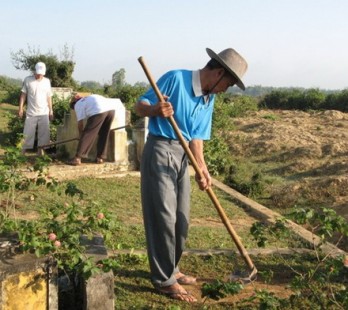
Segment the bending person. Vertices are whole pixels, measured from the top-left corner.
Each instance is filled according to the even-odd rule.
[[[121,103],[120,99],[106,98],[100,95],[92,95],[84,97],[77,94],[72,97],[70,105],[71,109],[75,110],[77,119],[77,123],[79,134],[79,141],[75,157],[67,163],[74,165],[81,165],[81,158],[87,157],[97,138],[98,138],[97,147],[97,152],[96,163],[103,163],[107,156],[107,144],[111,126],[115,115],[115,111]],[[84,127],[84,122],[87,118],[86,124]]]

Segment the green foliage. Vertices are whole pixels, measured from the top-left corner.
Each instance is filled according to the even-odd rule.
[[[209,298],[214,300],[218,300],[227,296],[228,295],[233,295],[237,294],[244,288],[242,284],[238,282],[225,282],[218,280],[217,280],[212,283],[204,283],[202,286],[202,297],[204,297]]]
[[[292,218],[300,224],[304,225],[305,224],[309,230],[321,237],[323,242],[327,239],[333,236],[334,233],[338,233],[344,236],[348,237],[348,224],[344,217],[338,215],[333,209],[324,207],[322,207],[315,211],[313,209],[305,208],[297,208],[289,214],[289,217]]]
[[[92,81],[84,81],[80,83],[81,87],[83,90],[90,91],[94,93],[98,93],[104,89],[102,84],[98,83],[100,82]]]
[[[236,164],[231,164],[229,168],[225,175],[224,182],[241,193],[247,196],[252,197],[256,197],[261,195],[264,193],[266,186],[266,182],[264,177],[262,173],[257,171],[252,171],[248,167]]]
[[[263,290],[255,290],[253,296],[244,300],[243,301],[244,304],[253,304],[257,303],[258,305],[258,309],[262,310],[271,309],[280,309],[285,306],[289,304],[287,300],[279,298],[272,292],[267,291],[262,289]]]
[[[327,95],[325,102],[322,108],[325,109],[331,109],[338,110],[344,112],[348,112],[348,104],[347,106],[348,98],[348,89],[346,89],[340,92]]]
[[[113,87],[117,89],[121,88],[126,85],[125,78],[125,73],[126,73],[124,68],[122,68],[119,70],[114,72],[112,76],[112,87]]]
[[[27,191],[31,188],[44,186],[53,191],[59,191],[59,183],[48,175],[48,164],[50,160],[48,157],[38,158],[32,169],[37,175],[33,178],[29,178],[22,175],[20,168],[25,159],[20,153],[20,149],[10,148],[6,150],[4,159],[0,164],[1,175],[0,180],[0,192],[6,194],[5,211],[0,211],[0,233],[17,233],[21,251],[35,253],[38,257],[45,256],[49,257],[57,263],[59,268],[64,269],[66,273],[76,272],[87,278],[101,270],[109,270],[116,264],[110,261],[105,260],[96,264],[92,258],[85,255],[85,248],[81,243],[81,237],[86,236],[91,239],[95,234],[103,234],[106,240],[111,237],[110,233],[115,227],[115,223],[111,221],[105,207],[92,201],[83,200],[83,192],[77,188],[74,183],[69,182],[66,187],[65,194],[75,199],[70,203],[56,203],[41,206],[39,218],[33,221],[18,219],[16,215],[16,199],[23,191]]]
[[[285,223],[285,219],[277,219],[275,223],[271,225],[267,225],[264,223],[260,222],[256,222],[251,226],[250,231],[250,232],[253,237],[257,242],[257,245],[264,248],[268,243],[272,242],[274,243],[285,238],[289,238],[290,234],[290,230],[286,227]]]
[[[243,96],[233,95],[226,93],[222,93],[217,96],[215,104],[214,117],[214,122],[219,124],[219,120],[222,116],[230,118],[243,116],[247,111],[258,111],[258,102],[256,98],[248,96]]]
[[[132,86],[128,84],[123,85],[116,88],[108,87],[106,92],[108,96],[112,97],[113,98],[119,98],[125,106],[127,110],[131,111],[131,123],[134,124],[139,118],[140,117],[136,115],[134,108],[135,104],[141,95],[146,91],[146,87],[143,85],[136,85]]]
[[[263,118],[266,119],[270,120],[275,121],[277,120],[277,116],[273,114],[267,114],[269,115],[264,115]]]
[[[5,204],[5,210],[1,212],[3,220],[10,219],[11,214],[16,220],[16,200],[22,191],[28,191],[31,185],[40,185],[45,184],[49,189],[56,183],[50,180],[46,182],[46,172],[46,168],[51,159],[46,156],[37,159],[31,170],[37,173],[35,178],[29,178],[25,176],[20,172],[20,168],[26,161],[26,157],[21,154],[20,148],[10,147],[5,150],[4,157],[0,162],[0,170],[1,174],[0,179],[0,193],[5,194],[6,195]],[[0,232],[6,232],[6,226],[9,223],[2,222],[4,226],[0,227]],[[12,227],[14,223],[10,220],[10,226]]]
[[[228,167],[230,163],[229,158],[229,148],[227,143],[222,139],[214,135],[211,139],[205,142],[204,147],[204,152],[205,160],[209,170],[210,174],[215,176],[226,173],[226,167]]]
[[[257,110],[257,103],[255,99],[250,97],[235,96],[227,94],[219,94],[216,99],[213,118],[212,138],[204,143],[204,152],[207,165],[209,170],[212,175],[218,175],[225,174],[228,170],[231,160],[230,152],[227,139],[229,131],[233,130],[233,123],[230,119],[243,115],[246,111]]]
[[[24,49],[21,49],[16,52],[12,52],[11,55],[12,61],[16,69],[31,71],[33,74],[35,71],[35,64],[40,61],[46,63],[46,77],[50,79],[53,87],[69,87],[76,88],[77,85],[72,76],[74,70],[75,64],[73,60],[73,51],[69,51],[67,46],[65,45],[63,49],[63,59],[59,60],[58,57],[51,52],[45,53],[47,54],[42,54],[39,49],[28,47],[28,51],[24,51]]]
[[[70,111],[70,107],[69,102],[70,102],[69,98],[66,99],[58,97],[57,95],[53,95],[52,99],[53,105],[53,111],[54,117],[53,121],[50,122],[50,136],[52,141],[56,141],[57,133],[57,128],[58,126],[63,124],[64,118],[65,113],[69,113]]]
[[[8,119],[7,128],[8,126],[8,133],[6,139],[5,144],[13,146],[17,145],[22,141],[23,137],[24,122],[23,119],[19,118],[16,114],[7,112],[5,115]]]
[[[18,102],[20,93],[20,89],[22,84],[22,80],[12,79],[4,76],[0,76],[0,103],[8,103],[18,105]]]
[[[319,306],[322,309],[346,309],[348,306],[347,287],[343,279],[347,272],[345,264],[347,259],[345,254],[333,256],[329,254],[323,254],[320,245],[314,246],[315,252],[315,256],[310,257],[313,262],[309,268],[303,267],[301,263],[297,268],[289,264],[285,259],[284,262],[296,275],[291,282],[291,287],[295,293],[291,297],[289,301],[291,308],[304,307],[303,302],[305,301],[309,307],[314,304]],[[314,233],[318,234],[321,238],[323,244],[334,234],[339,234],[343,237],[348,237],[348,224],[343,217],[337,215],[334,210],[327,208],[322,208],[319,212],[312,209],[305,209],[297,209],[290,213],[290,217],[299,223],[304,224]],[[258,241],[258,245],[263,247],[268,243],[287,238],[286,220],[277,220],[273,225],[266,225],[258,222],[253,224],[250,231],[254,238]],[[260,302],[260,307],[270,307],[289,306],[289,304],[283,300],[281,302],[271,294],[265,291],[257,291],[255,295],[249,301],[258,298]],[[273,237],[273,241],[266,237],[267,231]]]
[[[3,99],[3,103],[4,102],[14,105],[18,106],[19,102],[19,98],[21,93],[21,88],[17,87],[19,88],[14,88],[10,90],[9,89]]]
[[[348,111],[347,105],[346,103],[348,99],[348,89],[342,90],[341,92],[327,93],[318,89],[287,89],[283,90],[275,90],[265,95],[263,99],[261,99],[259,103],[260,107],[270,109],[290,109],[307,110],[332,109],[338,110],[344,112]]]

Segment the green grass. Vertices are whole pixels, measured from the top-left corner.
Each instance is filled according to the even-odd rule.
[[[257,282],[245,288],[237,298],[224,298],[218,302],[200,299],[202,283],[210,283],[216,280],[226,280],[232,272],[246,267],[245,262],[239,256],[213,255],[184,255],[180,264],[181,271],[198,277],[199,282],[197,287],[188,289],[194,289],[195,296],[200,298],[198,305],[191,305],[169,299],[156,293],[150,281],[149,269],[146,255],[118,255],[114,257],[119,262],[121,267],[114,269],[115,309],[260,309],[259,305],[245,307],[240,305],[241,299],[249,297],[257,290],[263,289],[274,291],[277,296],[288,298],[289,290],[288,285],[294,277],[294,273],[289,266],[304,273],[313,268],[313,257],[309,258],[302,255],[292,257],[288,256],[270,255],[252,257],[254,263],[259,271],[259,276]],[[104,209],[117,223],[116,227],[112,233],[114,237],[106,244],[109,250],[116,249],[146,249],[142,218],[139,177],[126,176],[128,177],[110,179],[82,178],[73,181],[85,194],[84,203],[95,203],[96,213]],[[198,249],[203,250],[218,249],[237,250],[207,194],[199,190],[192,180],[191,211],[191,222],[187,244],[187,249]],[[73,198],[64,195],[65,181],[60,184],[61,193],[52,192],[43,187],[33,188],[26,192],[22,191],[16,200],[16,211],[19,217],[35,220],[39,211],[56,203],[70,202]],[[256,244],[249,232],[250,226],[256,221],[246,213],[243,208],[236,205],[228,195],[214,188],[218,198],[233,226],[247,249],[256,248]],[[281,240],[277,247],[303,247],[302,242],[295,236]],[[316,309],[318,305],[305,299],[299,302],[298,307],[280,309]],[[0,109],[0,127],[4,128],[3,115],[3,107],[15,113],[16,107],[2,105]],[[270,171],[277,168],[280,163],[276,161],[260,168],[262,172]],[[263,273],[274,273],[271,282],[266,284]],[[248,175],[255,166],[250,165],[249,168],[239,170]],[[275,183],[283,183],[285,176],[279,176]],[[6,199],[5,194],[0,194],[0,201]],[[340,286],[345,285],[342,277]],[[263,162],[261,156],[258,161]]]
[[[82,178],[73,181],[85,195],[84,200],[92,202],[96,205],[96,212],[105,210],[118,224],[113,240],[118,240],[114,244],[108,244],[109,248],[142,249],[146,247],[143,227],[139,177],[126,176],[121,178],[108,179]],[[191,249],[236,249],[235,245],[220,218],[215,208],[207,194],[199,190],[192,179],[191,212],[191,223],[187,243],[187,247]],[[33,218],[41,208],[58,203],[70,202],[73,198],[65,196],[63,192],[66,182],[61,182],[61,194],[52,192],[43,187],[33,189],[27,192],[22,192],[16,202],[21,205],[18,211],[21,216],[26,217],[29,213]],[[220,190],[214,189],[219,201],[230,221],[246,248],[254,248],[258,246],[250,234],[250,227],[256,220],[247,214],[243,209],[232,202],[230,196]],[[278,246],[287,247],[290,243],[298,247],[304,246],[294,234],[290,239],[282,240]]]
[[[13,105],[7,104],[0,104],[0,130],[2,131],[6,129],[7,129],[7,120],[6,113],[10,112],[11,113],[17,113],[18,109],[18,107]]]

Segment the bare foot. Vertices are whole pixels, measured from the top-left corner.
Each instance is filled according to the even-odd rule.
[[[195,284],[196,282],[196,278],[188,275],[183,274],[183,273],[180,272],[176,274],[175,277],[176,278],[178,283],[182,285],[188,285]]]
[[[162,287],[157,289],[160,293],[165,295],[173,299],[184,301],[191,303],[195,302],[198,300],[197,299],[183,288],[180,284],[176,283],[174,284],[166,287]]]

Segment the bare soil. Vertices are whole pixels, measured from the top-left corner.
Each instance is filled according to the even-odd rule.
[[[235,130],[229,133],[230,144],[233,154],[239,157],[248,158],[261,166],[270,167],[267,173],[282,177],[283,185],[271,189],[271,198],[270,207],[287,208],[305,201],[310,204],[322,205],[333,208],[336,212],[348,220],[348,114],[333,110],[314,112],[272,110],[265,110],[250,113],[245,117],[234,119]]]

